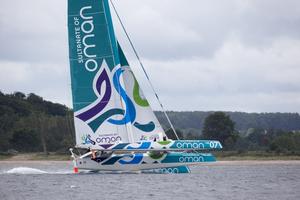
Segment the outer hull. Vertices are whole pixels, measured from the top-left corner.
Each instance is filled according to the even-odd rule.
[[[89,156],[82,158],[74,158],[74,165],[79,169],[91,170],[100,171],[136,171],[153,169],[172,168],[183,166],[195,165],[204,162],[214,162],[215,158],[213,155],[209,154],[189,153],[177,152],[169,152],[160,154],[146,153],[120,154],[113,154],[108,157],[100,157],[93,159]],[[177,169],[183,169],[182,167]]]

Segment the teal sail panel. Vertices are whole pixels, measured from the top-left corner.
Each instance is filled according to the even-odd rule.
[[[112,23],[108,2],[108,0],[68,0],[68,23],[69,45],[69,56],[71,68],[71,82],[72,88],[73,108],[75,112],[87,106],[96,100],[97,96],[91,88],[95,76],[101,67],[103,61],[105,60],[110,71],[119,64],[118,50]]]

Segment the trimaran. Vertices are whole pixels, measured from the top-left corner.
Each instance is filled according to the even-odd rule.
[[[222,146],[219,141],[211,140],[169,140],[143,94],[123,51],[114,33],[110,7],[108,0],[68,0],[68,18],[69,52],[74,119],[77,149],[85,149],[86,153],[79,153],[75,154],[73,149],[70,149],[72,154],[75,173],[78,169],[102,171],[133,171],[154,170],[164,173],[189,173],[189,165],[215,161],[215,157],[209,153],[199,153],[200,150],[220,149]]]

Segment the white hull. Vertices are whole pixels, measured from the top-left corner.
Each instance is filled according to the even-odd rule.
[[[74,154],[71,155],[74,159],[74,168],[81,170],[106,171],[136,171],[154,169],[167,168],[184,166],[188,166],[198,164],[204,162],[214,162],[215,160],[214,156],[210,154],[204,154],[169,152],[159,154],[143,153],[121,154],[113,154],[106,156],[99,156],[93,160],[90,153],[80,157]]]
[[[102,171],[123,171],[125,172],[145,170],[152,169],[166,168],[171,167],[175,167],[182,166],[191,165],[191,163],[170,163],[160,164],[162,163],[154,164],[147,164],[139,165],[141,164],[129,165],[102,165],[94,161],[89,158],[82,158],[84,159],[80,159],[76,160],[76,163],[79,170],[83,170]]]

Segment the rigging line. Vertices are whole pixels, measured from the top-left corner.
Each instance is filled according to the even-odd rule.
[[[158,96],[150,79],[138,54],[131,40],[119,15],[113,2],[113,0],[110,0],[112,6],[120,24],[133,50],[135,55],[137,58],[140,65],[141,66],[144,73],[150,85],[152,90],[156,97],[164,114],[167,119],[167,120],[171,127],[177,139],[179,140],[179,138],[175,129],[166,112]]]

